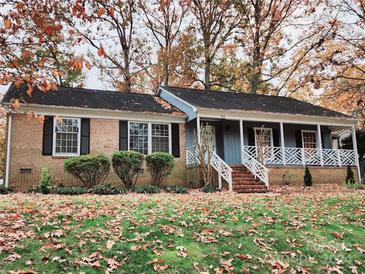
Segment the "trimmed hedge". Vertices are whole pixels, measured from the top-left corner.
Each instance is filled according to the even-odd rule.
[[[64,161],[64,166],[65,170],[73,175],[77,178],[83,183],[85,187],[90,188],[98,184],[102,184],[108,175],[110,168],[111,163],[108,157],[102,154],[97,155],[84,155],[70,158]]]
[[[90,189],[89,188],[89,193],[93,194],[104,195],[114,195],[125,194],[126,192],[125,188],[117,187],[111,184],[100,184],[102,185],[97,185]]]
[[[55,189],[55,193],[61,195],[80,195],[88,193],[88,191],[86,188],[80,187],[61,186],[57,186]]]
[[[115,172],[122,181],[125,187],[129,190],[133,188],[137,180],[139,171],[143,163],[143,154],[135,151],[115,151],[112,156],[112,165]]]
[[[132,191],[140,194],[153,194],[160,193],[161,191],[161,190],[158,186],[150,185],[147,185],[143,186],[135,186]]]
[[[180,194],[184,194],[188,193],[188,189],[186,187],[182,186],[173,186],[169,187],[166,187],[166,192],[171,193]]]
[[[307,166],[305,167],[304,180],[304,185],[307,186],[312,186],[313,184],[312,176]]]
[[[152,185],[158,186],[162,183],[163,178],[170,174],[172,169],[174,166],[174,158],[172,154],[161,152],[157,152],[150,154],[145,156],[145,157],[147,168],[151,176],[152,180]]]

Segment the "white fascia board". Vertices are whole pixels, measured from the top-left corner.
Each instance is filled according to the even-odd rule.
[[[357,120],[353,118],[329,117],[314,116],[294,114],[282,114],[266,112],[237,111],[233,110],[214,110],[203,108],[199,108],[199,115],[202,119],[205,118],[216,118],[230,120],[257,121],[279,123],[281,122],[289,124],[308,124],[315,125],[319,124],[322,125],[331,126],[350,127],[357,123]]]
[[[115,110],[94,109],[88,108],[69,107],[53,106],[48,106],[33,104],[25,104],[20,106],[20,108],[14,113],[25,113],[31,111],[39,115],[62,116],[74,117],[83,118],[92,118],[109,119],[138,121],[143,120],[155,122],[162,122],[181,123],[185,122],[186,115],[180,115],[164,114],[145,112],[138,112]]]
[[[185,104],[193,109],[194,112],[197,112],[197,107],[191,104],[177,96],[173,94],[165,89],[161,87],[158,88],[161,90],[162,90],[167,93],[171,96]]]

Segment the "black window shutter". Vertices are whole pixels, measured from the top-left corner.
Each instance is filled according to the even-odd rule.
[[[280,137],[279,130],[277,129],[273,129],[273,143],[274,147],[280,147]]]
[[[119,121],[119,150],[124,151],[128,150],[128,121]]]
[[[181,157],[180,156],[180,145],[179,124],[175,123],[173,123],[171,124],[172,140],[172,155],[177,158]]]
[[[251,146],[255,146],[255,137],[254,128],[251,127],[247,129],[248,145]]]
[[[52,116],[45,116],[43,127],[43,141],[42,154],[45,155],[52,155],[53,145],[53,125],[54,117]]]
[[[296,146],[297,148],[301,148],[303,147],[302,140],[302,134],[300,130],[296,130],[295,132]]]
[[[80,154],[89,154],[90,152],[90,119],[88,118],[82,118],[81,121],[81,141]]]

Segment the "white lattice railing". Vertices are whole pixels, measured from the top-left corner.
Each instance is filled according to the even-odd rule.
[[[249,151],[244,148],[242,150],[242,163],[255,177],[260,179],[265,185],[268,189],[269,187],[269,169],[267,168],[254,157]]]
[[[301,165],[346,166],[356,166],[356,156],[354,150],[336,149],[323,149],[321,150],[317,148],[299,148],[287,147],[283,148],[279,147],[266,147],[244,146],[242,154],[246,154],[264,164],[285,165]]]
[[[212,157],[210,161],[211,166],[217,171],[219,177],[220,183],[220,188],[221,186],[221,178],[222,178],[228,183],[229,189],[231,192],[232,190],[232,168],[225,162],[214,152],[213,151]],[[199,156],[198,151],[194,145],[193,147],[191,147],[187,148],[186,153],[186,162],[187,166],[191,166],[199,164]]]

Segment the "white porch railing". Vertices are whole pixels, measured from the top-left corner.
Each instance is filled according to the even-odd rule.
[[[337,166],[356,166],[356,156],[354,150],[336,149],[325,149],[313,148],[275,147],[265,147],[243,146],[242,158],[249,156],[265,164],[280,165],[298,165]]]
[[[214,151],[211,159],[210,164],[216,171],[217,171],[219,179],[219,186],[221,189],[222,185],[221,178],[222,178],[228,183],[229,189],[231,192],[232,190],[232,168],[225,162],[224,162]],[[186,149],[186,164],[187,166],[191,166],[199,164],[199,156],[198,151],[195,146],[193,146]]]
[[[261,163],[252,155],[247,151],[243,148],[242,151],[242,163],[247,169],[251,171],[251,172],[255,177],[260,179],[265,185],[268,189],[269,187],[269,169],[267,168]]]

